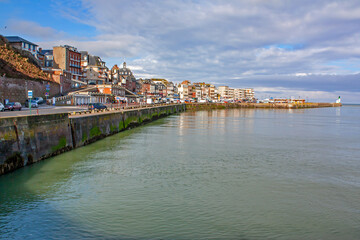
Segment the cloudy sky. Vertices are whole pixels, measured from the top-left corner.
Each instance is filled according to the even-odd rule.
[[[291,0],[169,0],[165,1],[153,0],[64,0],[60,1],[42,0],[0,0],[0,35],[19,35],[47,49],[60,44],[69,44],[103,58],[109,68],[116,64],[121,64],[125,60],[137,78],[156,77],[178,82],[185,80],[213,83],[217,86],[224,85],[237,88],[254,87],[257,98],[270,97],[302,97],[312,101],[335,101],[340,94],[343,101],[349,103],[360,103],[360,0],[340,0]]]

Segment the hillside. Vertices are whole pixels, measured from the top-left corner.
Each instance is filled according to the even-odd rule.
[[[37,80],[47,80],[51,81],[51,80],[48,74],[43,72],[39,66],[35,59],[34,59],[25,51],[19,50],[11,47],[3,36],[0,35],[0,76],[4,76],[12,78],[28,79]]]

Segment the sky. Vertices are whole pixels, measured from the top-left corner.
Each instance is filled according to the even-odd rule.
[[[256,98],[281,97],[301,97],[309,101],[322,102],[334,102],[340,95],[344,103],[360,103],[360,0],[354,0],[226,0],[130,0],[65,0],[61,1],[49,0],[0,0],[0,34],[6,36],[17,35],[37,44],[44,49],[50,49],[54,46],[67,44],[101,57],[109,69],[115,64],[122,65],[124,60],[137,78],[165,78],[176,83],[186,80],[193,82],[205,82],[220,86],[224,85],[235,88],[254,88]]]

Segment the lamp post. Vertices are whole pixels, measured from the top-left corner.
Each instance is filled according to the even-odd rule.
[[[32,90],[28,90],[28,101],[30,113],[31,116],[31,107],[32,103],[31,100],[33,96],[33,91]]]
[[[145,107],[147,104],[147,90],[145,90]]]

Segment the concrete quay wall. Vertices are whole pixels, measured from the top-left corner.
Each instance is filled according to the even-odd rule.
[[[138,126],[150,121],[176,113],[185,111],[185,104],[176,104],[178,105],[158,106],[159,107],[146,108],[96,114],[77,115],[69,117],[67,113],[58,114],[38,115],[20,117],[4,118],[0,118],[0,175],[13,171],[17,169],[44,159],[78,147],[83,146],[119,132]]]
[[[57,114],[19,117],[3,118],[0,119],[0,175],[14,170],[68,150],[72,148],[72,141],[70,127],[70,121],[67,114],[63,113],[61,114]]]
[[[160,106],[159,107],[136,109],[116,112],[112,112],[101,114],[78,116],[70,117],[72,136],[73,138],[74,148],[88,144],[97,140],[124,130],[138,126],[150,121],[176,113],[185,111],[185,104],[180,105]]]
[[[297,109],[310,108],[333,107],[338,107],[342,106],[341,103],[305,103],[301,104],[287,103],[189,103],[191,104],[186,104],[186,109],[191,111],[204,110],[218,109],[241,108],[264,108],[285,109]]]

